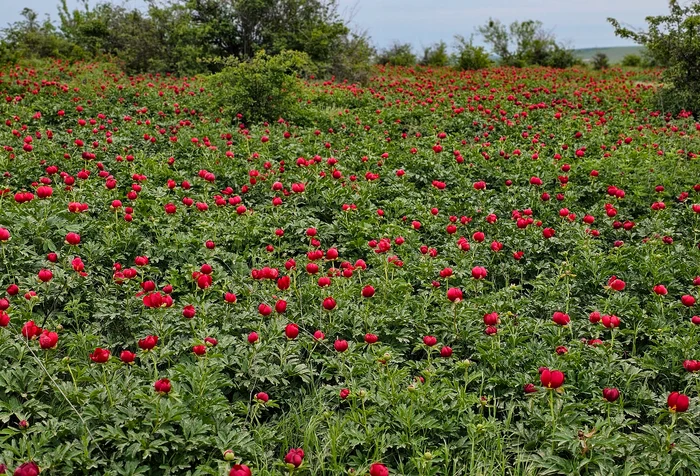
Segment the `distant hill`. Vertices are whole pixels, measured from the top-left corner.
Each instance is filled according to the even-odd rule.
[[[575,49],[574,54],[579,58],[586,62],[591,60],[595,54],[600,53],[606,54],[611,65],[618,63],[627,55],[632,54],[641,55],[644,48],[641,46],[629,46],[627,47],[609,47],[595,48]]]

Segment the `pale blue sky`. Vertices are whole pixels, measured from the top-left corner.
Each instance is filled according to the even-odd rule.
[[[462,0],[338,0],[341,13],[347,17],[353,13],[352,22],[359,29],[367,31],[377,47],[385,47],[395,40],[412,43],[417,50],[442,39],[451,44],[454,34],[469,36],[477,25],[485,24],[489,17],[497,18],[506,23],[516,20],[539,19],[560,39],[577,48],[631,45],[629,41],[616,38],[605,18],[612,16],[632,26],[643,28],[645,16],[668,12],[666,0]],[[30,7],[43,15],[48,13],[55,17],[58,0],[0,0],[0,27],[19,19],[19,13],[24,6]],[[141,6],[144,2],[140,0],[127,0],[126,5]],[[68,0],[68,5],[77,6],[78,0]]]

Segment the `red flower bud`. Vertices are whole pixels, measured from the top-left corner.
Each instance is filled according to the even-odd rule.
[[[294,468],[298,468],[302,464],[304,456],[304,451],[300,448],[291,448],[288,452],[284,458],[285,463],[292,465]]]
[[[156,392],[162,395],[169,393],[171,390],[171,384],[169,380],[170,379],[164,378],[159,380],[154,383],[154,387]]]
[[[612,402],[616,401],[619,397],[620,393],[618,389],[614,388],[607,388],[607,387],[602,390],[603,397],[606,401],[611,402]]]
[[[127,350],[122,350],[121,354],[119,354],[119,360],[120,360],[126,364],[133,364],[135,359],[136,359],[136,354]]]
[[[285,334],[288,339],[296,339],[299,333],[299,329],[297,325],[293,323],[289,323],[285,328]]]
[[[554,389],[558,388],[564,383],[565,379],[565,375],[560,371],[556,370],[544,369],[540,375],[540,380],[543,386]]]
[[[372,463],[374,464],[370,465],[369,471],[369,475],[372,476],[389,476],[389,472],[388,468],[384,465],[380,463]]]
[[[688,410],[689,404],[689,397],[685,395],[678,392],[672,392],[667,399],[667,404],[671,412],[684,412]]]
[[[334,347],[337,352],[341,353],[345,352],[348,348],[348,342],[345,340],[336,340],[334,343]]]
[[[229,476],[250,476],[253,474],[252,473],[249,467],[245,465],[241,464],[234,464],[229,472]]]

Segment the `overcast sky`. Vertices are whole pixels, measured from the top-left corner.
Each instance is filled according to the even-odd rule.
[[[449,44],[456,33],[469,37],[477,26],[485,23],[489,17],[496,18],[506,23],[516,20],[538,19],[561,40],[576,48],[632,45],[629,41],[617,39],[605,18],[613,17],[632,26],[643,28],[645,16],[668,12],[667,0],[431,0],[338,0],[340,11],[346,18],[350,16],[355,27],[368,32],[377,47],[385,47],[394,41],[411,42],[417,50],[443,39]],[[34,9],[42,15],[49,13],[55,18],[59,0],[0,0],[0,23],[1,27],[20,18],[19,13],[24,6]],[[126,5],[143,6],[143,0],[126,0]],[[69,6],[78,6],[78,0],[68,0]],[[96,0],[89,0],[93,5]]]

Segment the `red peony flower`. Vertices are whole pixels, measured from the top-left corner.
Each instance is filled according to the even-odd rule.
[[[188,319],[192,319],[196,314],[196,310],[193,305],[186,305],[183,309],[182,313],[184,317]]]
[[[684,412],[688,410],[689,404],[689,397],[685,395],[678,392],[672,392],[667,399],[667,404],[671,412]]]
[[[334,309],[335,308],[337,304],[334,298],[332,297],[328,297],[323,300],[323,301],[322,305],[324,309],[329,311]]]
[[[110,356],[110,350],[97,347],[93,353],[89,354],[91,360],[96,363],[105,363],[109,360]]]
[[[234,464],[229,473],[229,476],[250,476],[253,474],[252,473],[249,467],[245,465],[241,464]]]
[[[205,355],[207,351],[206,346],[204,345],[199,344],[192,347],[192,351],[195,355],[200,356]]]
[[[547,388],[555,389],[560,387],[564,383],[565,379],[564,373],[558,370],[551,370],[545,368],[540,375],[540,380],[543,386]]]
[[[473,278],[478,280],[487,278],[488,272],[486,268],[478,266],[477,266],[473,268],[472,269],[471,274]]]
[[[452,302],[456,302],[454,303],[460,302],[463,298],[463,294],[461,289],[457,288],[450,288],[447,292],[447,298]]]
[[[384,465],[380,463],[372,463],[374,464],[370,465],[369,471],[369,475],[372,476],[389,476],[389,472],[388,468]]]
[[[607,388],[607,387],[602,390],[603,397],[606,401],[611,402],[612,402],[616,401],[619,397],[620,393],[618,389],[614,388]]]
[[[269,401],[269,397],[267,393],[263,392],[259,392],[255,395],[255,399],[262,403],[266,403]]]
[[[72,245],[76,245],[80,244],[81,240],[81,238],[79,234],[72,232],[71,232],[66,235],[65,242],[68,244]]]
[[[682,295],[681,300],[682,304],[687,307],[691,307],[695,305],[696,301],[696,300],[693,296],[689,295]]]
[[[287,453],[284,458],[285,463],[291,465],[295,468],[298,468],[302,464],[304,456],[304,451],[300,448],[292,448]]]
[[[41,349],[47,350],[48,349],[52,349],[56,348],[59,336],[56,332],[45,330],[44,329],[39,338],[39,342]]]
[[[47,269],[43,269],[39,271],[38,276],[39,280],[42,282],[46,282],[50,281],[53,277],[53,274],[51,270]]]
[[[345,352],[348,348],[348,342],[345,340],[336,340],[334,343],[334,347],[337,352],[341,353]]]
[[[554,313],[552,319],[555,323],[561,326],[565,326],[570,323],[570,319],[569,315],[558,311]]]
[[[120,354],[120,359],[123,363],[128,364],[133,364],[135,360],[136,356],[136,354],[127,350],[123,350]]]
[[[296,339],[299,333],[299,329],[297,325],[298,324],[290,323],[285,327],[285,334],[288,339]]]
[[[154,383],[154,387],[156,392],[162,395],[168,394],[171,390],[171,384],[169,380],[170,379],[164,378],[159,380],[158,380]]]
[[[40,469],[36,463],[32,462],[28,462],[21,465],[14,470],[13,476],[38,476],[40,473]]]
[[[154,335],[150,335],[138,341],[138,347],[145,351],[152,350],[158,343],[159,337]]]

